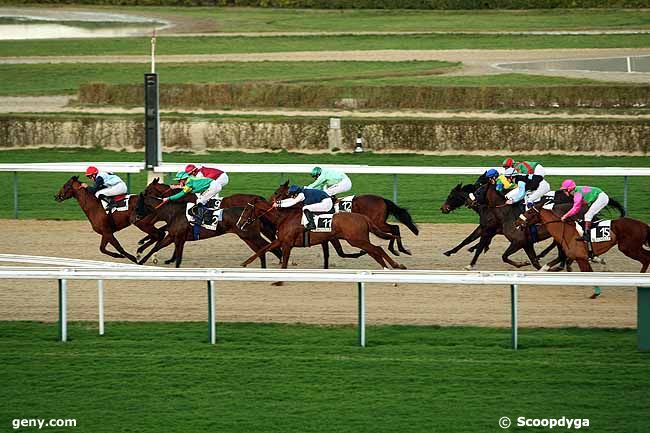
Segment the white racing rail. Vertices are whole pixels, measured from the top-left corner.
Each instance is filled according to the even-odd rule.
[[[650,350],[650,274],[628,273],[577,273],[569,275],[565,273],[513,272],[472,272],[417,270],[335,270],[283,270],[269,269],[257,270],[220,268],[212,269],[155,269],[144,267],[138,269],[84,268],[0,267],[0,279],[57,279],[59,283],[59,295],[60,315],[59,328],[61,341],[67,341],[67,280],[163,280],[206,281],[208,289],[208,335],[210,344],[216,343],[216,332],[215,283],[233,281],[270,282],[307,282],[356,283],[358,288],[359,345],[366,346],[365,315],[365,283],[374,283],[493,285],[509,285],[511,290],[512,347],[517,350],[518,342],[517,294],[519,285],[590,286],[638,287],[638,333],[640,350]]]

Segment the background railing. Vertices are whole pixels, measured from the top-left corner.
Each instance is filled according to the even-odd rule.
[[[124,162],[77,162],[73,163],[22,163],[0,164],[0,172],[13,172],[13,190],[14,218],[19,216],[19,182],[18,173],[25,172],[58,172],[83,173],[88,165],[98,166],[102,170],[127,174],[125,181],[131,187],[131,174],[140,172],[144,170],[144,163]],[[392,201],[398,203],[398,175],[480,175],[489,167],[413,166],[379,166],[357,165],[321,165],[325,167],[335,168],[350,174],[369,174],[392,175]],[[628,177],[633,176],[645,177],[650,176],[650,168],[632,167],[545,167],[548,176],[614,176],[623,178],[623,206],[628,209]],[[295,173],[308,174],[316,164],[217,164],[213,165],[229,173],[277,173],[281,175]],[[154,168],[154,173],[159,173],[163,176],[168,173],[175,173],[184,169],[186,163],[166,163]]]

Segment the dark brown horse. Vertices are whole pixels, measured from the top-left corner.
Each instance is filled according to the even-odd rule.
[[[277,239],[245,261],[241,266],[246,266],[270,248],[278,247],[282,248],[282,268],[286,270],[292,248],[297,247],[307,247],[325,243],[335,240],[344,239],[350,244],[365,251],[383,267],[387,268],[386,262],[393,268],[405,269],[405,267],[391,259],[381,247],[372,244],[369,239],[369,232],[383,239],[392,239],[394,235],[383,232],[365,215],[344,212],[335,214],[332,219],[331,232],[310,232],[306,238],[304,228],[301,222],[302,213],[301,206],[283,209],[272,208],[270,203],[260,200],[255,200],[247,206],[241,216],[239,227],[245,229],[262,215],[268,215],[274,222],[278,228]]]
[[[162,200],[154,195],[146,195],[142,192],[138,197],[138,201],[136,205],[136,218],[143,218],[152,214],[156,220],[166,221],[168,233],[162,240],[158,241],[148,254],[139,263],[144,264],[153,253],[173,243],[175,247],[173,257],[164,263],[168,264],[174,261],[177,268],[181,265],[185,242],[195,240],[192,228],[186,217],[187,200],[170,201],[161,206]],[[223,219],[218,224],[216,230],[208,230],[201,227],[199,234],[200,240],[218,236],[228,233],[236,234],[241,239],[254,251],[258,251],[270,244],[261,236],[259,223],[255,224],[251,229],[245,232],[237,228],[236,224],[244,208],[233,208],[223,209]],[[265,255],[260,255],[261,268],[266,268]]]
[[[128,211],[116,212],[107,215],[100,201],[82,185],[77,176],[73,176],[63,185],[54,197],[57,202],[61,202],[70,198],[74,197],[90,222],[94,231],[102,236],[100,247],[101,252],[115,258],[126,258],[137,263],[136,257],[126,252],[113,234],[131,225],[130,217],[135,208],[137,196],[130,196]],[[164,231],[157,229],[154,225],[155,221],[151,218],[144,218],[135,223],[136,227],[150,235],[142,240],[148,242],[141,248],[145,248],[164,237]],[[119,253],[111,252],[105,247],[110,243]]]
[[[395,236],[389,242],[388,248],[391,253],[398,256],[400,251],[408,255],[412,254],[410,250],[403,245],[401,238],[400,229],[398,225],[388,224],[387,219],[391,215],[410,229],[413,234],[418,235],[420,231],[407,210],[398,206],[392,201],[376,195],[356,195],[352,201],[351,212],[361,214],[367,216],[381,231],[393,234]],[[278,188],[271,197],[270,201],[276,201],[280,197],[285,197],[289,186],[288,180]],[[395,243],[397,243],[398,252],[394,247]]]
[[[575,226],[575,222],[561,221],[561,215],[556,214],[553,210],[544,208],[541,202],[523,214],[516,224],[521,226],[540,223],[545,226],[557,243],[561,246],[568,257],[576,261],[583,272],[592,272],[589,262],[589,256],[586,243],[579,238],[579,234]],[[611,220],[611,240],[592,244],[594,254],[598,256],[603,254],[616,245],[623,254],[641,263],[641,273],[646,272],[650,263],[650,252],[644,248],[644,244],[650,247],[650,226],[644,222],[626,217]]]

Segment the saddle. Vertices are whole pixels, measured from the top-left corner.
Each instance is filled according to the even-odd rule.
[[[128,210],[128,200],[131,196],[128,194],[121,194],[119,195],[110,197],[102,195],[99,196],[100,202],[106,213],[107,214]]]

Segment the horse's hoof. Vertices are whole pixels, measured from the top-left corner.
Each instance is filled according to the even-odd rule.
[[[389,250],[394,256],[398,256],[400,255],[399,251],[394,250],[390,249]]]
[[[597,299],[600,295],[601,294],[594,293],[588,298],[593,299]]]
[[[537,271],[541,272],[545,272],[549,271],[550,268],[547,263],[546,265],[543,266]]]
[[[444,254],[444,255],[448,257],[449,257],[454,253],[450,251],[446,251],[442,253]]]
[[[293,261],[291,262],[291,266],[297,266],[298,265],[297,262]]]
[[[464,268],[465,270],[470,271],[474,270],[475,268],[475,266],[471,265],[466,265]]]
[[[248,264],[244,262],[243,262],[239,265],[242,267],[247,267]]]
[[[399,269],[406,270],[407,268],[405,265],[401,264],[398,265]]]
[[[145,243],[144,239],[142,239],[138,241],[138,245],[140,245],[140,246],[144,244]]]
[[[405,248],[401,251],[404,253],[410,256],[412,255],[411,251],[407,248]]]
[[[281,281],[277,281],[279,282],[275,282],[270,285],[274,286],[282,286],[285,284]]]
[[[136,260],[139,262],[140,261],[142,257],[140,252],[139,251],[136,255]]]

